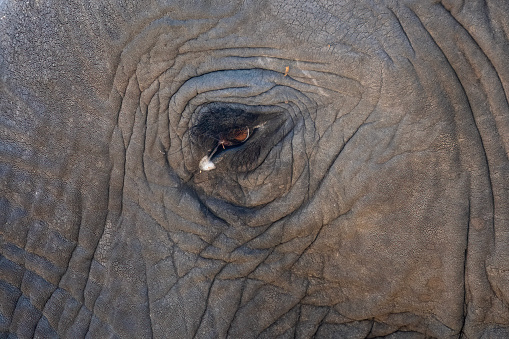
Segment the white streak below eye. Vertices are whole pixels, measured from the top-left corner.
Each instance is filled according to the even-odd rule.
[[[204,156],[200,161],[199,166],[200,170],[204,171],[208,171],[212,170],[216,168],[213,162],[211,161],[210,160],[210,156]]]

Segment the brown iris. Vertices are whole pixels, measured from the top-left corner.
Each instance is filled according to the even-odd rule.
[[[248,139],[250,135],[250,131],[249,127],[246,126],[244,127],[232,129],[225,133],[219,135],[219,145],[222,145],[223,148],[231,146],[235,146],[240,144],[244,142]]]

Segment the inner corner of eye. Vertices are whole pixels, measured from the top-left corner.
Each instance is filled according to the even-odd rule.
[[[200,170],[205,171],[209,171],[215,169],[215,164],[211,161],[210,156],[204,156],[201,160],[199,164],[199,166]]]

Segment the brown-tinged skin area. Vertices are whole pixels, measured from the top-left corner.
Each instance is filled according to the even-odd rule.
[[[0,9],[0,338],[509,338],[509,3],[501,0],[450,0],[222,1],[27,1],[1,0]]]

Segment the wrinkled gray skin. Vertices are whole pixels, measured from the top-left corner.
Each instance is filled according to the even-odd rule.
[[[0,0],[1,211],[0,216],[0,337],[127,338],[310,338],[368,338],[388,336],[392,338],[507,338],[509,334],[509,1],[465,1],[238,1],[36,1]],[[199,171],[198,162],[211,151],[191,132],[210,104],[245,108],[264,117],[275,112],[284,124],[275,132],[273,119],[257,127],[254,135],[238,148],[226,148],[214,159],[215,170]]]

